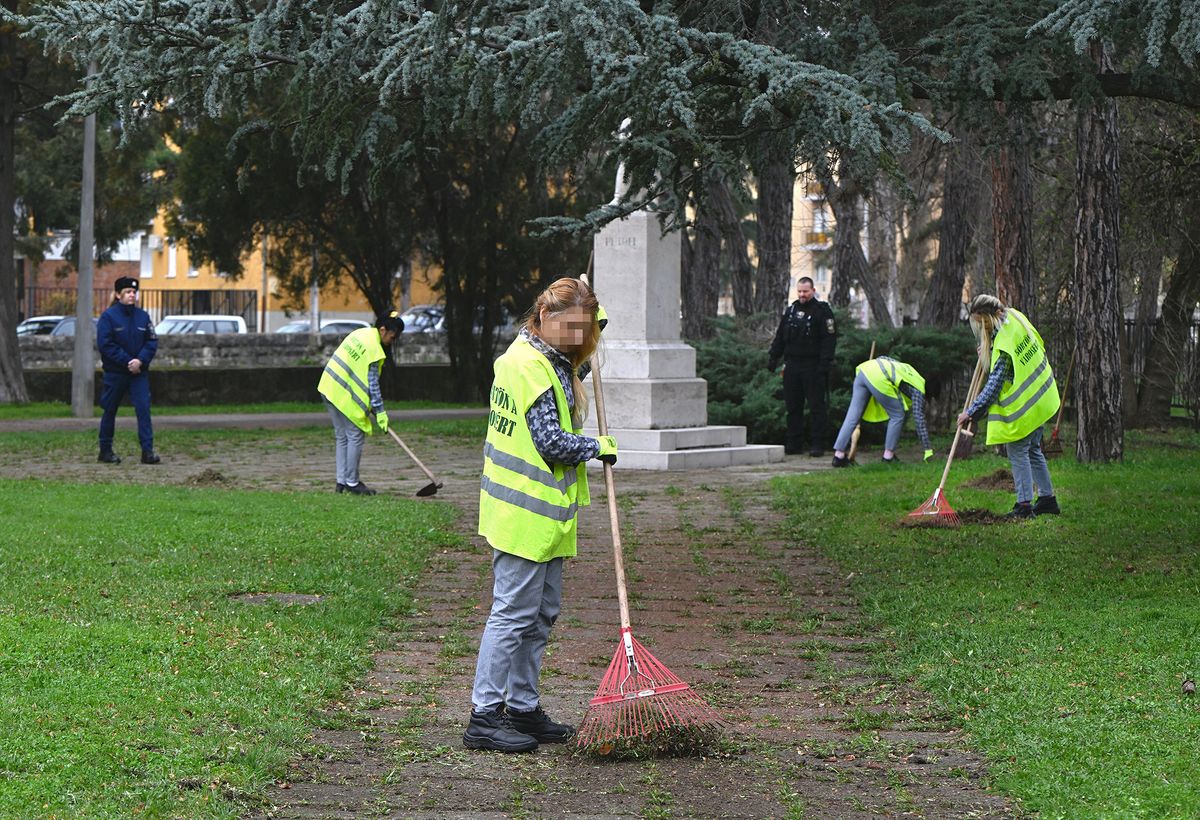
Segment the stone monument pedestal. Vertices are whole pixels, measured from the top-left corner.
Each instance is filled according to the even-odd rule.
[[[640,211],[606,226],[595,238],[593,286],[610,319],[602,337],[600,358],[608,428],[619,444],[618,468],[664,470],[760,464],[782,461],[784,455],[782,445],[746,445],[746,428],[738,426],[710,426],[707,422],[707,381],[696,376],[695,350],[682,341],[680,315],[680,238],[674,235],[663,237],[657,219],[649,211]],[[596,436],[594,411],[584,431]],[[585,389],[591,391],[592,380],[585,381]]]

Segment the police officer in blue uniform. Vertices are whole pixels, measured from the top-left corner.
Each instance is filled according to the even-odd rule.
[[[161,458],[154,452],[150,405],[151,397],[147,370],[156,352],[157,338],[149,314],[137,306],[139,281],[130,277],[119,277],[114,284],[116,297],[113,303],[99,318],[96,330],[103,371],[103,384],[100,402],[103,411],[99,429],[99,462],[118,464],[121,459],[112,450],[117,410],[127,392],[136,412],[142,464],[158,464]]]
[[[837,339],[834,315],[828,303],[816,299],[812,278],[802,276],[797,283],[797,299],[784,312],[769,351],[767,368],[773,373],[782,357],[785,365],[783,377],[787,419],[785,453],[795,455],[803,451],[803,418],[806,402],[809,410],[809,432],[810,455],[817,457],[824,455],[827,432],[827,391],[829,375],[833,362]]]

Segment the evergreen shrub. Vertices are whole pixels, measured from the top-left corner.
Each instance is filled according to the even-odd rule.
[[[966,325],[949,330],[914,325],[892,329],[856,327],[841,310],[836,312],[840,334],[830,379],[829,432],[830,445],[848,407],[855,368],[869,357],[872,340],[876,343],[876,355],[888,355],[912,365],[925,377],[931,432],[938,425],[947,426],[961,408],[974,363],[974,340]],[[716,322],[713,339],[689,342],[697,349],[697,374],[708,381],[709,424],[745,425],[750,443],[782,443],[787,430],[780,372],[768,373],[766,367],[771,335],[764,335],[761,321],[740,322],[732,317],[720,317]],[[885,425],[863,425],[864,441],[882,441]]]

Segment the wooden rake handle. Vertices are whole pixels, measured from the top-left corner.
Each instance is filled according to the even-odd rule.
[[[396,433],[389,427],[388,431],[389,435],[393,438],[424,473],[429,479],[433,483],[440,487],[441,484],[434,475]]]
[[[603,461],[603,468],[610,521],[621,624],[622,630],[630,630],[631,624],[627,592],[627,584],[624,566],[614,479],[612,465]],[[598,431],[601,436],[608,436],[608,431],[599,362],[597,355],[593,353],[590,361]],[[581,282],[590,287],[588,273],[581,277]]]
[[[966,412],[966,410],[975,399],[984,382],[986,370],[984,362],[990,362],[990,340],[984,332],[981,339],[980,346],[977,352],[977,361],[962,412]],[[960,437],[964,434],[964,426],[956,424],[956,432],[948,453],[946,464],[937,491],[938,495],[943,490],[952,464]]]

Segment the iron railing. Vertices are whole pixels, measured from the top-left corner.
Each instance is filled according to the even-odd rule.
[[[258,292],[253,290],[207,290],[141,289],[138,302],[156,322],[169,315],[217,314],[242,316],[251,332],[258,331]],[[75,312],[77,290],[72,288],[33,287],[24,289],[22,304],[22,318],[41,315],[69,315]],[[112,290],[96,287],[93,291],[94,314],[98,315],[112,303]]]

